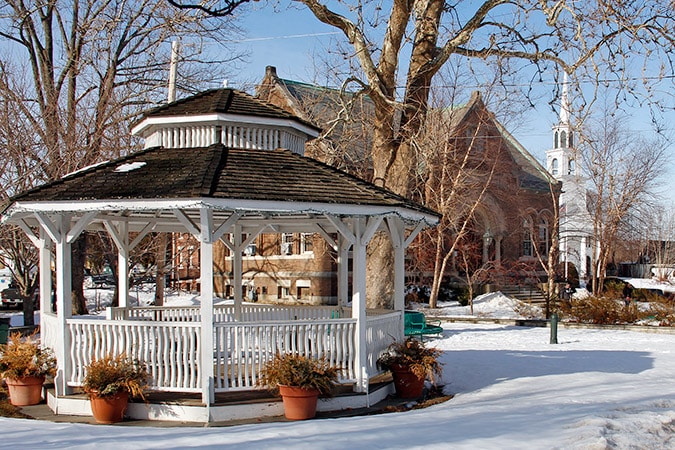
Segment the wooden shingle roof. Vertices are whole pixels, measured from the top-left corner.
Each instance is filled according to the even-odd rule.
[[[141,121],[148,118],[179,116],[193,116],[217,113],[290,120],[297,121],[314,129],[319,130],[315,125],[299,118],[278,107],[260,100],[242,91],[228,88],[206,90],[194,95],[151,110],[142,115]]]
[[[438,216],[435,212],[386,190],[313,159],[284,150],[272,151],[228,148],[221,144],[215,144],[208,147],[176,149],[157,147],[137,152],[126,157],[77,172],[59,180],[36,188],[12,198],[10,202],[71,202],[101,200],[133,200],[139,202],[163,199],[229,199],[274,202],[294,202],[318,204],[374,206],[409,209],[425,215]]]

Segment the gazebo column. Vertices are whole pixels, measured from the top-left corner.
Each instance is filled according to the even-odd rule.
[[[355,346],[356,351],[355,360],[355,366],[357,369],[357,377],[356,388],[357,392],[367,392],[368,376],[366,372],[367,355],[366,338],[367,323],[366,304],[366,253],[367,243],[362,239],[363,235],[362,229],[363,227],[363,219],[356,219],[354,222],[354,229],[355,241],[353,247],[353,257],[352,284],[353,288],[352,299],[352,317],[357,319],[356,327]]]
[[[339,243],[338,248],[337,288],[338,302],[338,306],[341,308],[346,305],[348,292],[348,272],[349,250],[351,247],[352,243],[342,237],[342,235],[338,235],[338,239]]]
[[[52,242],[49,236],[43,227],[39,227],[39,238],[25,221],[22,220],[17,223],[32,243],[38,249],[39,259],[38,267],[39,273],[39,286],[40,310],[41,314],[47,313],[51,313],[51,291],[52,287],[51,268],[51,250]],[[53,341],[49,346],[53,346]]]
[[[405,307],[405,250],[424,227],[424,222],[418,223],[416,228],[406,237],[405,233],[406,229],[406,225],[399,217],[391,216],[386,220],[394,252],[394,310],[399,311],[403,311]],[[397,336],[397,339],[403,336],[404,328],[404,317],[401,313],[401,336]]]
[[[109,234],[112,238],[118,250],[118,306],[127,308],[128,305],[129,291],[129,257],[130,253],[150,231],[154,230],[156,225],[152,223],[147,224],[136,236],[132,242],[129,242],[129,236],[128,223],[125,221],[120,222],[117,226],[113,223],[105,220],[104,225]]]
[[[74,239],[69,239],[68,232],[70,228],[70,215],[66,214],[58,215],[55,223],[46,215],[38,213],[36,217],[45,233],[55,242],[56,294],[58,328],[55,333],[57,341],[54,351],[58,362],[57,373],[54,380],[56,395],[61,396],[69,394],[71,390],[67,385],[67,381],[70,375],[71,366],[70,361],[70,334],[67,327],[67,320],[72,317],[72,306],[71,293],[72,289],[71,276],[71,243]]]
[[[200,211],[200,224],[201,232],[199,236],[200,244],[200,302],[201,324],[201,365],[202,403],[208,407],[215,402],[214,369],[214,341],[213,286],[213,241],[212,237],[213,221],[212,209],[203,207]]]
[[[107,220],[104,224],[109,234],[115,243],[118,251],[118,278],[117,282],[118,290],[118,306],[124,308],[128,307],[129,283],[129,256],[130,250],[128,228],[128,224],[123,221],[116,226]]]
[[[394,311],[403,311],[405,304],[404,298],[405,294],[405,224],[399,219],[394,217],[390,217],[386,220],[389,231],[389,233],[393,248],[394,254]]]
[[[236,321],[241,321],[243,296],[242,288],[243,260],[241,251],[242,241],[242,232],[241,225],[237,224],[234,227],[232,246],[232,263],[234,298],[234,315]]]
[[[48,313],[51,314],[51,295],[52,287],[51,264],[51,249],[52,243],[44,229],[40,228],[40,235],[38,248],[39,250],[39,284],[40,308],[41,316]],[[48,344],[53,346],[53,342]]]
[[[368,361],[367,336],[366,293],[367,288],[366,279],[366,254],[367,244],[372,238],[382,221],[383,217],[372,217],[368,220],[358,217],[352,219],[352,230],[337,217],[326,215],[344,238],[353,244],[352,291],[352,318],[356,318],[355,343],[355,356],[356,380],[355,391],[360,392],[366,392],[368,388],[369,376],[367,372]]]

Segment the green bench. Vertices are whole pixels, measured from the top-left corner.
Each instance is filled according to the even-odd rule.
[[[424,335],[439,335],[443,333],[443,329],[440,325],[440,320],[433,320],[432,323],[428,321],[423,313],[416,311],[404,311],[404,332],[405,336],[419,336],[423,339]]]

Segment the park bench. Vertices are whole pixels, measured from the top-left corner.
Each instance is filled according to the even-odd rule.
[[[421,340],[426,335],[442,335],[443,329],[440,325],[440,320],[434,320],[433,323],[429,323],[423,313],[416,311],[404,311],[404,332],[405,336],[420,336]]]

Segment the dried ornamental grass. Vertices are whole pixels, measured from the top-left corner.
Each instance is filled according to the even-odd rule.
[[[43,348],[35,341],[35,333],[22,341],[22,337],[20,333],[13,333],[8,343],[4,345],[0,345],[0,373],[4,378],[17,379],[28,377],[40,377],[49,375],[52,376],[56,373],[56,360],[51,349]]]
[[[421,379],[428,379],[435,384],[436,377],[441,375],[442,371],[442,367],[437,358],[443,353],[440,349],[426,347],[423,342],[411,337],[403,341],[394,341],[377,360],[378,367],[385,370],[391,370],[395,365],[408,367],[413,374]]]
[[[101,397],[112,396],[121,391],[126,391],[133,397],[139,397],[145,399],[144,395],[144,391],[148,384],[149,376],[144,363],[136,359],[131,358],[123,353],[116,356],[108,355],[98,360],[92,361],[86,368],[86,374],[83,383],[83,388],[87,393]]]
[[[259,383],[277,392],[280,385],[298,387],[305,389],[317,389],[322,396],[331,396],[333,388],[337,380],[339,369],[333,366],[323,357],[316,359],[295,353],[283,354],[278,354],[261,369]]]

